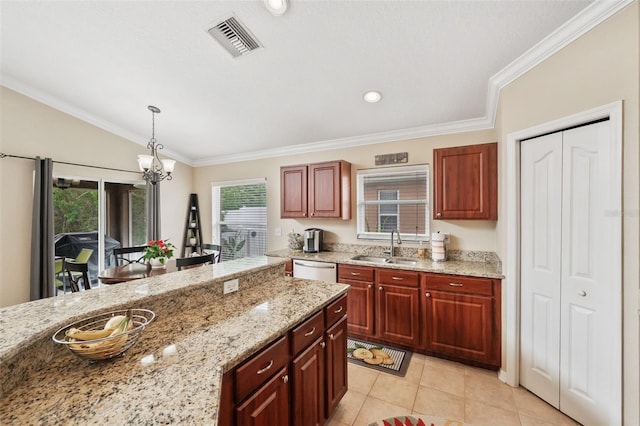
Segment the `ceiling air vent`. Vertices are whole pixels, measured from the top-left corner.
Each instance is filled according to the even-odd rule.
[[[231,17],[219,23],[207,31],[233,56],[236,57],[247,54],[261,46],[253,34],[241,23],[237,17],[231,15]]]

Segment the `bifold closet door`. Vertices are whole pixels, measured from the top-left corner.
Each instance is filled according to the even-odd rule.
[[[621,332],[619,323],[612,321],[616,303],[609,278],[612,268],[620,268],[619,252],[607,208],[612,181],[609,121],[605,121],[521,142],[521,384],[582,424],[610,424],[620,406],[617,400],[620,372],[620,349],[615,347],[616,338]]]

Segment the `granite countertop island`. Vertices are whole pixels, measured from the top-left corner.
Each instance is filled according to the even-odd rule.
[[[283,277],[284,259],[257,257],[237,260],[36,301],[0,309],[0,424],[217,424],[222,375],[306,318],[346,292],[347,285]],[[76,357],[60,345],[53,344],[51,337],[59,328],[76,320],[102,312],[130,307],[152,309],[158,317],[144,331],[138,342],[122,356],[103,362],[91,362]],[[222,295],[223,281],[239,278],[239,292]]]

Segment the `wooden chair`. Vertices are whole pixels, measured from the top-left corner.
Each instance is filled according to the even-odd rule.
[[[79,283],[82,279],[84,290],[90,290],[91,288],[90,283],[88,275],[88,263],[79,263],[73,260],[65,259],[64,264],[66,270],[68,275],[69,283],[71,287],[71,292],[76,292],[80,291]]]
[[[202,251],[203,249],[203,254],[209,254],[209,252],[204,252],[207,251],[214,251],[214,263],[220,263],[221,259],[221,245],[215,244],[203,243],[201,246]]]
[[[176,258],[176,265],[179,271],[183,269],[190,268],[199,265],[203,265],[208,263],[215,264],[215,253],[205,254],[199,256],[195,256],[182,258]]]
[[[128,263],[134,263],[143,261],[143,256],[141,256],[136,259],[131,259],[127,256],[128,257],[123,256],[133,253],[143,253],[146,246],[135,246],[131,247],[122,247],[113,249],[113,253],[115,257],[117,266],[121,266],[125,260]]]

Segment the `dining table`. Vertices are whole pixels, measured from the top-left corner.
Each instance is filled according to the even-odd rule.
[[[134,262],[105,269],[98,274],[99,281],[104,284],[115,284],[160,275],[178,270],[175,259],[170,259],[164,268],[152,268],[150,264],[144,263]]]

